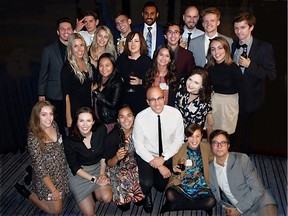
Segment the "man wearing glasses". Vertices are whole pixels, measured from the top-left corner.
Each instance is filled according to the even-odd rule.
[[[164,192],[167,183],[171,175],[172,165],[172,158],[178,151],[184,141],[184,131],[183,120],[180,112],[175,108],[170,106],[164,105],[164,93],[159,87],[153,86],[147,90],[146,96],[149,107],[137,114],[133,129],[133,140],[137,155],[136,157],[138,162],[140,183],[142,190],[146,197],[145,198],[143,207],[146,213],[151,213],[153,209],[151,194],[151,190],[153,186],[160,192]]]
[[[210,184],[211,190],[219,204],[225,209],[227,216],[254,215],[269,216],[273,216],[277,215],[277,210],[276,203],[269,189],[265,189],[263,184],[259,177],[255,166],[246,154],[231,152],[228,151],[230,146],[227,132],[222,130],[214,130],[210,136],[210,142],[214,156],[214,161],[210,163]]]
[[[176,75],[179,80],[184,77],[190,71],[196,66],[193,54],[193,52],[185,49],[183,48],[179,45],[181,37],[183,32],[183,29],[179,24],[172,22],[165,24],[164,31],[164,36],[167,42],[167,44],[174,52],[176,61],[175,62],[177,70],[177,71]]]

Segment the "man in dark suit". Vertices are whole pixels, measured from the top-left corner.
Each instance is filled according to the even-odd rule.
[[[226,211],[226,216],[237,216],[244,215],[248,216],[252,215],[271,216],[277,216],[277,208],[276,203],[269,189],[265,188],[258,174],[254,164],[246,154],[231,152],[228,151],[230,147],[229,136],[227,132],[222,130],[214,130],[210,136],[210,142],[213,154],[214,154],[214,160],[209,164],[210,172],[210,188],[217,201]]]
[[[60,76],[63,64],[66,60],[66,47],[70,36],[73,32],[72,22],[69,18],[65,17],[57,20],[57,30],[58,40],[57,40],[45,47],[42,56],[41,68],[39,74],[38,91],[39,101],[47,100],[51,102],[55,106],[57,115],[55,119],[59,127],[60,132],[65,138],[65,121],[64,106],[61,88]]]
[[[141,32],[142,32],[147,44],[148,51],[148,55],[152,58],[153,58],[153,54],[156,49],[161,45],[164,44],[163,28],[161,25],[157,24],[156,19],[158,18],[159,14],[158,8],[154,2],[148,2],[143,6],[142,15],[144,23],[137,25],[132,27],[132,30],[137,30]],[[151,46],[151,50],[149,52],[149,42],[147,41],[150,31],[151,33],[151,38],[152,38],[151,42],[152,42]]]
[[[164,36],[167,41],[167,45],[174,51],[176,61],[176,65],[177,77],[180,80],[182,78],[190,71],[195,67],[195,63],[193,53],[190,51],[183,48],[179,45],[182,33],[183,33],[183,29],[179,24],[173,22],[167,23],[164,28]]]
[[[240,66],[244,77],[244,87],[243,98],[240,104],[240,108],[239,125],[241,133],[241,147],[246,153],[250,153],[249,132],[251,129],[254,113],[262,106],[264,99],[264,91],[266,78],[273,81],[276,77],[276,72],[274,54],[272,46],[265,42],[259,40],[252,36],[252,32],[256,21],[255,17],[251,14],[247,12],[243,12],[236,16],[233,20],[234,31],[238,39],[232,45],[232,53],[234,61]],[[248,59],[241,56],[244,48],[248,55]]]

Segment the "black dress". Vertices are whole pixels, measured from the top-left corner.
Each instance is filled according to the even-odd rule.
[[[144,109],[148,106],[146,102],[146,90],[143,85],[144,84],[140,85],[133,85],[133,86],[129,84],[130,80],[129,77],[132,71],[136,77],[141,78],[143,83],[144,82],[146,78],[146,73],[152,65],[152,60],[146,55],[142,55],[137,59],[135,60],[129,59],[128,55],[123,53],[118,57],[117,62],[118,70],[121,77],[123,78],[124,82],[124,103],[128,104],[131,108],[135,114],[135,115]],[[131,87],[134,91],[132,92],[128,92]]]

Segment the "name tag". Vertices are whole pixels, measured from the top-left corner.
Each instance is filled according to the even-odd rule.
[[[192,160],[188,159],[189,160],[186,160],[185,166],[192,166]]]
[[[160,83],[159,86],[162,90],[168,90],[169,88],[169,86],[165,83]]]

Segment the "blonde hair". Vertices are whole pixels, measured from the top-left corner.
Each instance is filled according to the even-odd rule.
[[[53,113],[55,113],[55,107],[48,101],[38,101],[33,107],[31,112],[30,119],[28,123],[28,132],[33,134],[38,140],[40,144],[40,148],[43,149],[44,145],[44,141],[52,141],[52,140],[46,133],[42,128],[40,125],[40,114],[43,107],[47,106],[52,108]]]
[[[111,31],[107,26],[103,25],[97,28],[95,32],[93,41],[90,47],[90,53],[96,53],[96,52],[98,48],[97,40],[97,36],[99,32],[99,31],[103,30],[108,36],[108,41],[105,47],[105,53],[109,53],[113,55],[114,59],[115,58],[117,57],[117,53],[115,48],[114,43],[113,35]]]
[[[84,43],[84,51],[83,60],[85,64],[88,69],[89,78],[93,79],[93,74],[91,65],[88,62],[88,56],[86,44],[84,39],[80,34],[76,33],[72,33],[70,37],[69,38],[67,46],[68,61],[72,68],[74,73],[76,76],[80,81],[80,83],[84,84],[83,83],[86,78],[86,77],[82,70],[77,64],[76,58],[75,57],[73,53],[74,40],[79,39]]]

